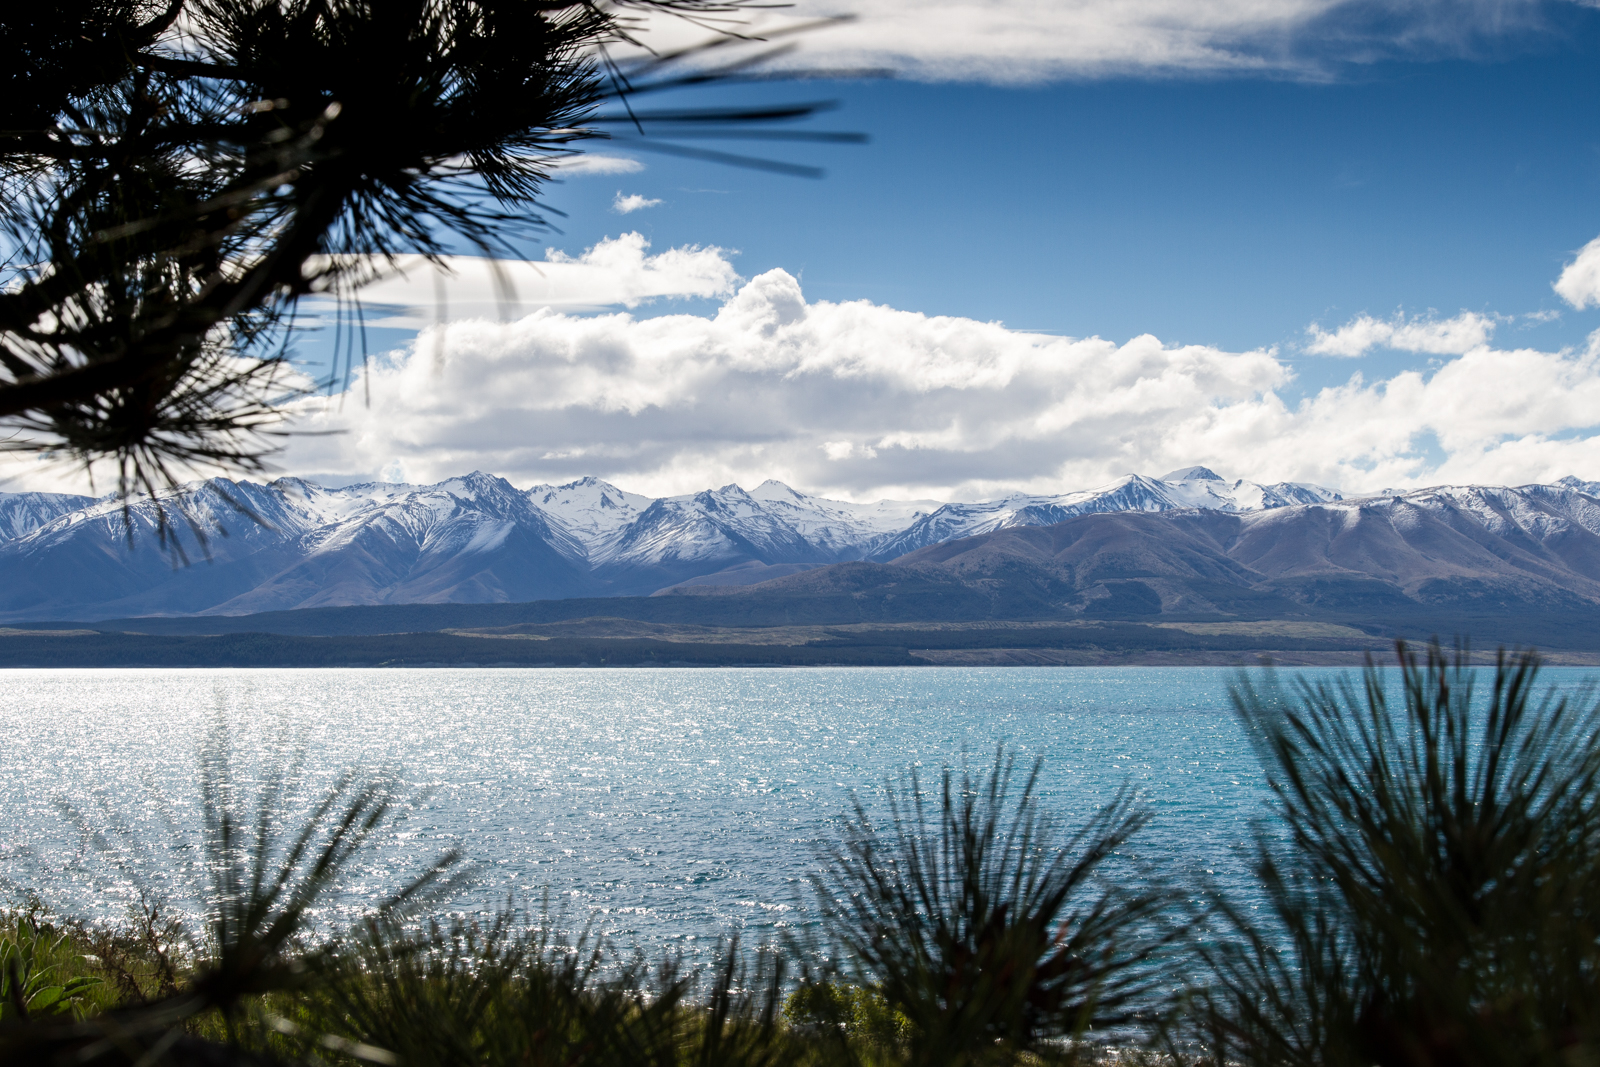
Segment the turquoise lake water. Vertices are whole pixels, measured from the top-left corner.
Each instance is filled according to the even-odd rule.
[[[807,918],[807,876],[854,792],[873,809],[885,780],[918,766],[926,779],[964,758],[985,769],[1000,742],[1028,761],[1041,757],[1044,804],[1070,827],[1131,782],[1155,814],[1127,857],[1192,886],[1213,880],[1247,896],[1251,891],[1241,853],[1266,810],[1263,777],[1229,707],[1230,668],[819,668],[684,670],[19,670],[0,673],[0,885],[10,897],[34,888],[59,909],[88,916],[120,916],[143,885],[186,907],[199,880],[197,756],[208,737],[226,734],[244,791],[265,769],[300,759],[304,770],[286,806],[291,819],[346,769],[387,781],[409,798],[357,868],[352,889],[324,916],[333,921],[398,886],[430,856],[459,847],[473,867],[447,890],[442,907],[460,914],[484,914],[513,897],[537,908],[545,894],[570,919],[591,915],[622,944],[704,943],[737,928],[756,940]],[[1545,671],[1545,681],[1573,687],[1594,671]],[[1318,679],[1341,671],[1296,672]]]

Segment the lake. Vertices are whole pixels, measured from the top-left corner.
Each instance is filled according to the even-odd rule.
[[[460,914],[484,914],[513,897],[537,908],[545,894],[572,921],[591,915],[622,944],[700,946],[735,928],[754,941],[807,917],[807,876],[854,793],[874,809],[885,781],[918,766],[926,780],[965,758],[983,770],[1001,742],[1025,760],[1043,759],[1042,796],[1070,827],[1131,782],[1155,811],[1129,857],[1195,886],[1207,878],[1249,895],[1241,853],[1265,807],[1263,778],[1228,705],[1231,668],[1022,668],[195,670],[13,670],[0,675],[0,875],[10,896],[37,889],[57,910],[117,918],[144,885],[185,906],[199,880],[197,755],[209,737],[226,736],[243,792],[272,766],[303,765],[285,808],[291,820],[348,768],[390,783],[408,798],[359,864],[351,889],[323,918],[337,920],[392,889],[439,851],[459,847],[473,867],[447,890],[442,906]],[[1542,677],[1565,686],[1593,676],[1588,669],[1550,669]],[[1326,678],[1342,672],[1320,668],[1293,673]]]

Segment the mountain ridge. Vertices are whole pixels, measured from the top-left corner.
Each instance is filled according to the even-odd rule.
[[[850,566],[939,569],[933,584],[974,612],[983,597],[1021,605],[1023,584],[1063,590],[1064,617],[1183,613],[1233,617],[1247,604],[1299,612],[1316,583],[1374,582],[1413,604],[1512,596],[1518,602],[1600,602],[1600,484],[1569,478],[1553,485],[1516,487],[1440,487],[1347,500],[1335,490],[1302,484],[1226,481],[1205,468],[1187,468],[1158,479],[1133,474],[1098,489],[1052,496],[1020,495],[971,504],[905,500],[860,504],[813,497],[770,479],[749,492],[734,484],[675,497],[643,498],[594,477],[522,490],[481,471],[428,486],[376,482],[333,490],[291,477],[265,484],[215,479],[126,504],[108,498],[17,501],[21,534],[0,540],[0,622],[256,613],[387,604],[484,604],[615,597],[797,596],[812,583],[839,582]],[[1031,559],[1014,536],[1004,565],[1022,585],[986,572],[975,546],[985,537],[1085,522],[1096,531],[1067,561]],[[1332,529],[1385,509],[1424,532],[1429,548],[1409,544],[1403,531],[1365,541],[1367,557],[1334,565],[1339,552],[1285,571],[1275,561],[1302,543],[1355,544]],[[1163,515],[1159,537],[1112,516]],[[1418,561],[1430,552],[1461,559],[1430,571]],[[181,506],[198,525],[172,521]]]

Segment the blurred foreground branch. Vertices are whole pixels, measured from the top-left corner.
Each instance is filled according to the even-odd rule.
[[[724,61],[721,46],[748,42],[735,31],[751,0],[64,0],[5,5],[0,21],[0,418],[14,429],[2,447],[116,462],[122,494],[174,484],[179,467],[261,471],[285,402],[315,386],[287,364],[297,301],[316,293],[359,315],[356,291],[404,253],[438,258],[459,243],[490,257],[516,256],[519,239],[550,225],[540,192],[558,165],[611,125],[639,145],[751,165],[771,162],[677,144],[699,136],[761,136],[761,126],[805,117],[822,105],[643,112],[629,102],[639,94],[745,78],[774,49]],[[708,46],[626,60],[611,59],[615,48],[641,41],[640,13],[674,15],[717,34]],[[357,321],[336,346],[330,384],[354,357]],[[624,104],[616,116],[595,110],[608,98]]]
[[[1203,951],[1212,979],[1194,1006],[1192,1033],[1209,1047],[1214,1062],[1313,1067],[1502,1067],[1590,1063],[1600,1056],[1600,707],[1590,695],[1536,689],[1537,655],[1500,653],[1487,694],[1463,652],[1449,656],[1435,644],[1422,655],[1402,644],[1399,706],[1383,673],[1370,664],[1361,683],[1302,682],[1295,692],[1243,680],[1234,692],[1238,712],[1270,776],[1275,820],[1256,845],[1256,869],[1267,899],[1259,913],[1224,900],[1228,921]]]

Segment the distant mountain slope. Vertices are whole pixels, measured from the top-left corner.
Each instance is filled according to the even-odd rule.
[[[498,478],[476,474],[427,487],[387,484],[330,490],[288,478],[266,485],[220,480],[184,487],[182,503],[196,524],[186,524],[173,499],[136,498],[129,505],[126,525],[121,504],[107,499],[61,516],[21,538],[0,544],[0,618],[95,618],[152,614],[234,613],[315,606],[443,601],[504,601],[580,595],[601,588],[589,577],[582,550],[566,533],[555,529],[525,495]]]
[[[799,531],[734,484],[713,491],[656,500],[615,540],[592,557],[599,573],[604,574],[618,592],[647,593],[685,579],[749,562],[769,564],[820,564],[835,561],[837,553],[807,540]]]
[[[14,539],[23,536],[63,515],[95,504],[97,499],[87,496],[33,492],[18,493],[0,493],[0,540]]]
[[[1600,638],[1600,500],[1567,485],[1510,488],[1438,487],[1396,495],[1242,512],[1198,509],[1086,514],[1049,526],[1019,526],[923,548],[886,565],[854,564],[817,569],[737,590],[689,586],[675,594],[784,604],[792,616],[817,617],[811,606],[827,603],[856,620],[925,619],[938,602],[948,605],[946,618],[1045,619],[1308,619],[1401,629],[1481,633],[1566,647],[1568,637]]]
[[[780,518],[814,545],[847,558],[853,553],[861,553],[887,536],[900,532],[940,506],[940,502],[931,500],[900,501],[886,500],[865,504],[828,500],[802,494],[777,481],[768,479],[749,494],[767,511]]]
[[[749,623],[1014,618],[1377,618],[1387,613],[1586,611],[1600,603],[1600,485],[1575,481],[1517,488],[1443,487],[1350,500],[1316,486],[1224,481],[1202,467],[1156,479],[1133,476],[1092,492],[933,507],[925,500],[861,505],[809,497],[776,482],[649,500],[594,478],[524,491],[481,472],[429,486],[376,483],[331,490],[301,481],[195,483],[170,496],[130,500],[131,531],[116,500],[46,500],[17,505],[18,524],[43,522],[0,544],[0,621],[89,620],[155,615],[244,614],[353,605],[514,603],[582,597],[733,597],[714,608]],[[643,619],[714,610],[708,600],[625,608]],[[209,535],[204,542],[178,518],[180,502]],[[163,547],[160,514],[175,522]]]
[[[875,545],[869,558],[891,560],[929,545],[1013,527],[1051,525],[1078,515],[1135,511],[1155,512],[1192,508],[1230,512],[1281,508],[1290,505],[1340,500],[1337,491],[1300,483],[1261,484],[1243,481],[1228,483],[1204,467],[1193,467],[1172,473],[1159,480],[1133,474],[1105,488],[1054,496],[1014,496],[984,503],[944,505],[898,534]]]
[[[206,535],[203,541],[175,512],[173,499],[135,498],[126,507],[110,498],[62,515],[18,539],[0,544],[0,613],[41,617],[103,617],[116,614],[194,613],[248,591],[298,558],[292,542],[311,525],[303,509],[290,505],[283,492],[248,483],[217,481],[185,487],[185,506]],[[259,521],[247,517],[238,508],[247,508]]]
[[[538,484],[527,491],[528,500],[574,540],[592,551],[613,541],[653,502],[651,498],[624,491],[598,478],[586,477],[561,486]]]
[[[245,593],[203,609],[211,613],[236,614],[268,610],[350,604],[517,601],[579,595],[596,589],[586,572],[583,547],[530,502],[529,496],[501,479],[478,473],[427,487],[407,487],[371,501],[344,521],[326,524],[306,532],[293,543],[301,557]]]

